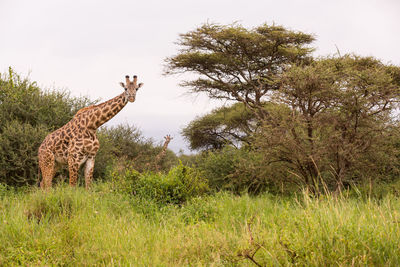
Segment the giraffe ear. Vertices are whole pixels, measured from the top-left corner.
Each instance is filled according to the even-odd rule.
[[[138,86],[137,90],[138,89],[144,85],[144,83],[139,83]]]
[[[125,84],[122,82],[120,82],[121,87],[122,87],[126,90]]]

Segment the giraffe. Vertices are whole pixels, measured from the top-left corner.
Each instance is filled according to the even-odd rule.
[[[155,163],[155,168],[158,173],[159,169],[159,164],[162,158],[165,156],[166,152],[169,143],[173,138],[169,135],[167,135],[164,137],[165,141],[163,145],[162,149],[159,153],[155,158],[154,165]]]
[[[69,122],[46,137],[40,147],[38,153],[39,165],[42,175],[41,188],[45,189],[51,187],[53,178],[57,170],[64,165],[68,165],[69,173],[69,182],[70,186],[76,186],[78,175],[78,171],[81,165],[85,163],[84,173],[86,190],[90,186],[92,178],[96,154],[99,148],[99,142],[96,136],[96,129],[107,122],[123,109],[128,102],[134,102],[136,98],[136,93],[143,83],[137,84],[137,76],[133,76],[133,82],[131,82],[128,75],[125,76],[126,84],[121,82],[120,84],[125,90],[123,93],[105,102],[80,109]]]

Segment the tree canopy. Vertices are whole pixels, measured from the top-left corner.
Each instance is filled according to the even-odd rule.
[[[313,35],[288,30],[281,26],[269,25],[265,24],[250,30],[238,24],[227,25],[209,24],[207,23],[192,31],[181,35],[177,43],[180,47],[179,54],[166,59],[166,74],[171,74],[183,72],[190,72],[198,75],[198,79],[182,82],[182,86],[189,87],[191,91],[196,93],[205,92],[210,98],[234,100],[244,103],[247,107],[256,111],[258,116],[265,117],[266,113],[263,104],[270,92],[279,88],[278,77],[292,64],[297,62],[308,61],[313,48],[309,46],[314,40]]]
[[[362,57],[347,55],[342,57],[332,57],[317,59],[310,64],[304,65],[294,65],[282,75],[281,86],[279,90],[275,92],[273,99],[277,102],[288,106],[292,111],[290,116],[279,116],[278,123],[273,125],[265,123],[261,136],[258,140],[258,144],[268,156],[267,163],[280,161],[285,163],[288,169],[302,179],[304,183],[316,186],[315,181],[316,177],[323,175],[326,183],[331,183],[332,187],[341,188],[344,183],[371,178],[372,172],[377,178],[384,168],[393,170],[396,161],[397,149],[393,144],[394,136],[398,138],[397,121],[397,111],[399,106],[400,86],[398,79],[399,67],[384,64],[378,60],[371,57]]]
[[[227,107],[226,106],[215,109],[211,112],[190,122],[182,131],[183,136],[189,143],[192,150],[220,149],[226,144],[237,146],[243,143],[249,144],[251,135],[254,133],[257,127],[257,122],[254,118],[253,113],[246,109],[243,103],[236,103]]]

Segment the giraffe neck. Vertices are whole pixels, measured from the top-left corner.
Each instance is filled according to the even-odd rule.
[[[162,149],[156,157],[156,162],[158,162],[165,154],[169,143],[168,139],[167,142],[166,140],[162,148]]]
[[[88,126],[89,129],[95,130],[108,121],[112,118],[124,108],[128,101],[127,100],[125,93],[123,93],[105,102],[95,106],[88,112],[87,116],[89,117]]]
[[[164,144],[161,152],[164,153],[166,152],[169,142],[170,141],[165,141],[165,143]]]

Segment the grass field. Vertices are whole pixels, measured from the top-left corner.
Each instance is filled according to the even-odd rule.
[[[151,201],[113,192],[107,183],[98,183],[89,191],[79,188],[72,189],[62,185],[45,193],[32,188],[24,192],[10,192],[4,189],[0,190],[0,266],[27,265],[81,265],[185,266],[295,266],[400,266],[400,199],[390,195],[380,200],[364,200],[346,197],[311,199],[304,194],[297,197],[285,198],[266,194],[258,197],[238,196],[222,193],[192,199],[183,205],[159,205]]]

